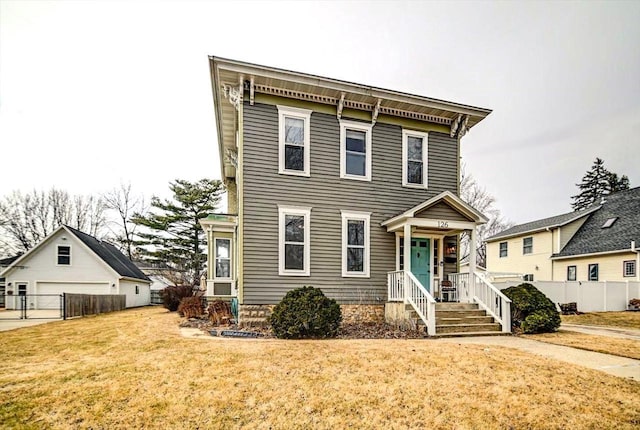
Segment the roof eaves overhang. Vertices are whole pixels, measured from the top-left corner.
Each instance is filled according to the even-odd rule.
[[[29,250],[17,259],[2,271],[0,273],[0,277],[4,277],[14,270],[16,268],[21,266],[21,263],[34,253],[42,246],[58,233],[60,230],[65,229],[64,225],[61,225],[43,239]]]

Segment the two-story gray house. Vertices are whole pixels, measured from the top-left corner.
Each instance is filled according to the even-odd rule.
[[[263,316],[291,289],[308,285],[321,288],[327,296],[337,299],[347,316],[384,316],[385,304],[412,305],[419,316],[435,334],[435,303],[450,286],[449,276],[458,271],[457,252],[460,232],[470,231],[475,251],[475,228],[487,219],[459,198],[460,138],[492,111],[487,109],[296,72],[210,56],[210,63],[222,177],[228,192],[227,214],[214,214],[201,221],[208,235],[209,249],[207,283],[207,296],[238,298],[240,322]],[[455,294],[448,294],[451,300],[474,301],[467,287],[478,283],[472,273],[467,281],[454,283]]]

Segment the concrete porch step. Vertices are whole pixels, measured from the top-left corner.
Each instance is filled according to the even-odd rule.
[[[486,324],[493,323],[494,321],[493,317],[485,315],[474,316],[443,317],[436,313],[436,325],[466,324],[468,325],[473,324]]]
[[[440,310],[436,309],[436,317],[449,318],[475,317],[483,316],[487,315],[485,311],[481,309],[469,310]]]
[[[486,323],[484,324],[452,324],[436,325],[436,334],[449,333],[453,334],[454,333],[482,332],[501,332],[501,327],[499,323]]]
[[[511,335],[511,333],[505,333],[501,331],[480,331],[476,332],[467,332],[445,333],[436,333],[435,338],[441,338],[462,337],[466,337],[489,336],[498,336]]]
[[[444,311],[465,310],[478,310],[479,308],[478,303],[460,303],[454,302],[450,303],[446,302],[439,302],[441,303],[436,303],[435,308],[436,306],[436,311]]]

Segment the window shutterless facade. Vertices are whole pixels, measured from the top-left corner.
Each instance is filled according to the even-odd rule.
[[[279,125],[279,173],[300,176],[310,176],[310,118],[312,110],[302,109],[278,105]]]
[[[226,238],[215,238],[215,257],[214,278],[219,279],[231,279],[231,240]]]
[[[532,254],[533,246],[533,238],[531,237],[526,237],[528,238],[523,238],[523,255],[530,254]]]
[[[534,280],[534,275],[532,274],[525,274],[523,277],[523,281],[528,282],[533,282]]]
[[[371,181],[371,140],[372,124],[344,120],[340,120],[340,177],[344,178],[360,180]]]
[[[310,276],[310,207],[284,206],[279,206],[279,274],[283,276]]]
[[[499,257],[502,258],[507,257],[508,255],[508,242],[501,242],[499,245]]]
[[[588,280],[591,281],[598,281],[599,275],[599,265],[597,264],[589,264],[588,267]]]
[[[370,277],[370,213],[366,212],[354,212],[342,211],[342,277]]]
[[[623,264],[623,273],[624,277],[635,277],[636,275],[636,261],[632,260],[628,261],[624,261]]]
[[[71,247],[69,246],[58,245],[57,248],[57,264],[60,265],[71,265]]]
[[[427,188],[427,165],[428,133],[407,130],[403,130],[402,136],[403,138],[403,164],[402,168],[403,186],[422,188]]]
[[[577,267],[574,265],[570,265],[572,266],[567,266],[567,281],[576,281],[577,279]]]

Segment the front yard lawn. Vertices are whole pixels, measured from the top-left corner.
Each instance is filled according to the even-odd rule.
[[[510,349],[441,343],[430,340],[346,340],[300,341],[229,339],[188,339],[180,337],[177,315],[155,307],[41,325],[0,334],[0,426],[7,428],[163,428],[256,428],[332,428],[514,428],[637,428],[640,424],[640,383]]]
[[[525,337],[540,341],[592,351],[615,355],[640,360],[640,341],[637,340],[618,338],[574,332],[560,329],[559,332],[530,335],[525,335]]]
[[[633,312],[629,311],[624,311],[620,312],[593,312],[576,315],[561,315],[562,323],[601,326],[609,326],[623,328],[640,329],[640,311]]]

